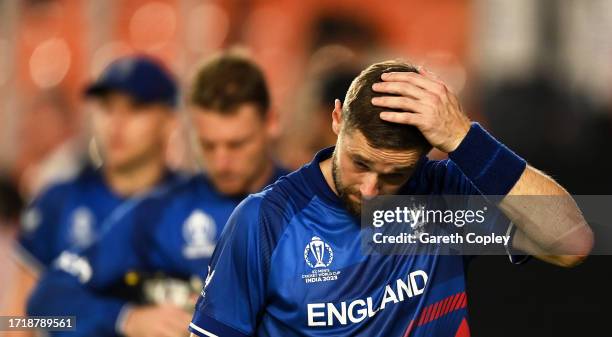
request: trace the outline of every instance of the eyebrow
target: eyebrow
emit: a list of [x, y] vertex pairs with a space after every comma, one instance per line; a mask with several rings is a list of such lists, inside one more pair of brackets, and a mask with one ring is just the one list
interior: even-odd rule
[[[370, 160], [360, 155], [355, 153], [351, 153], [350, 156], [351, 157], [353, 161], [357, 161], [362, 162], [368, 166], [372, 166], [373, 162]], [[403, 173], [415, 167], [415, 165], [411, 165], [407, 166], [396, 167], [390, 172], [384, 174], [390, 174]]]

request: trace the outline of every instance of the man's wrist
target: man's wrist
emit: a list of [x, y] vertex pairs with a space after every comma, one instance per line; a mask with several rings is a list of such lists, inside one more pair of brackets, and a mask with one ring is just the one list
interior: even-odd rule
[[487, 195], [506, 195], [516, 183], [525, 169], [526, 165], [526, 161], [517, 155], [504, 145], [497, 140], [477, 123], [473, 122], [467, 134], [456, 149], [449, 154], [449, 158], [454, 162], [482, 194]]
[[457, 136], [453, 142], [447, 148], [443, 149], [439, 149], [443, 151], [443, 152], [450, 153], [456, 150], [463, 141], [469, 132], [471, 128], [471, 123], [468, 121], [467, 125], [463, 125], [461, 126], [461, 130], [457, 130], [458, 135]]

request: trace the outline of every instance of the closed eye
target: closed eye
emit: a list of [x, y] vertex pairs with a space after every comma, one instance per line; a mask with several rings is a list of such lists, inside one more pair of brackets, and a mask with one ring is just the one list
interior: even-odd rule
[[358, 170], [365, 171], [369, 170], [369, 167], [364, 163], [360, 161], [353, 161], [355, 166]]
[[406, 174], [402, 173], [394, 173], [390, 174], [385, 174], [380, 176], [381, 179], [387, 183], [395, 185], [403, 183], [406, 178]]

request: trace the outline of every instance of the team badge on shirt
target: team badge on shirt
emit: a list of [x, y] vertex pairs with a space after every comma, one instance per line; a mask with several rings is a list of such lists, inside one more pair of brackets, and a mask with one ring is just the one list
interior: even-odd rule
[[215, 248], [216, 226], [214, 219], [211, 216], [200, 210], [195, 210], [186, 220], [183, 226], [183, 234], [186, 244], [183, 250], [183, 253], [186, 258], [191, 259], [202, 258], [211, 256]]
[[86, 247], [91, 244], [94, 236], [94, 216], [88, 208], [84, 207], [80, 207], [75, 209], [72, 215], [72, 225], [70, 235], [71, 240], [73, 245], [81, 248]]
[[302, 277], [306, 283], [311, 283], [331, 281], [337, 280], [340, 271], [333, 271], [327, 268], [333, 263], [334, 254], [330, 245], [317, 236], [313, 236], [310, 242], [306, 244], [304, 251], [304, 259], [308, 267], [312, 268], [312, 272], [308, 274], [303, 274]]

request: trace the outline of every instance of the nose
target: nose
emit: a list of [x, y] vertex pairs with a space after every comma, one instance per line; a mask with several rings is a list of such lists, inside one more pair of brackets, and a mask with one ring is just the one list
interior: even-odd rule
[[126, 121], [126, 116], [129, 114], [126, 108], [119, 106], [113, 106], [109, 108], [106, 114], [108, 125], [111, 130], [116, 133], [122, 128]]
[[377, 174], [373, 173], [368, 173], [364, 179], [360, 187], [360, 191], [363, 198], [371, 198], [376, 197], [379, 193], [379, 187], [378, 178]]

